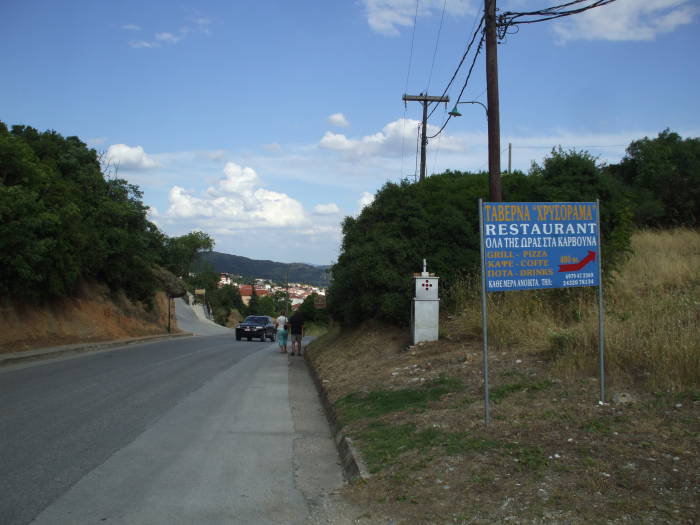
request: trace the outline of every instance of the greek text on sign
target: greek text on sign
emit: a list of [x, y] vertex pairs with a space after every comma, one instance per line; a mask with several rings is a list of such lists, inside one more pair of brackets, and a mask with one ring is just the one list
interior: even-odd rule
[[497, 203], [488, 202], [482, 204], [483, 241], [482, 252], [484, 256], [483, 266], [487, 291], [504, 291], [528, 289], [598, 286], [600, 281], [600, 254], [598, 224], [598, 205], [594, 202], [568, 203]]

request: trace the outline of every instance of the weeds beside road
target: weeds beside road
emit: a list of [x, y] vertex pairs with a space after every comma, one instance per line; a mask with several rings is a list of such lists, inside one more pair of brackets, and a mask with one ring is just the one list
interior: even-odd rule
[[373, 475], [348, 486], [345, 497], [366, 507], [368, 518], [393, 519], [400, 523], [672, 523], [691, 524], [698, 523], [700, 494], [700, 399], [697, 332], [700, 320], [700, 236], [695, 232], [638, 233], [634, 240], [636, 253], [607, 290], [608, 397], [604, 405], [598, 402], [596, 309], [592, 290], [577, 291], [558, 304], [538, 293], [508, 293], [490, 303], [493, 340], [490, 358], [492, 423], [484, 426], [479, 303], [467, 288], [456, 313], [442, 322], [440, 341], [408, 348], [408, 331], [368, 325], [354, 331], [333, 331], [313, 343], [309, 354], [332, 403], [343, 432], [353, 438]]

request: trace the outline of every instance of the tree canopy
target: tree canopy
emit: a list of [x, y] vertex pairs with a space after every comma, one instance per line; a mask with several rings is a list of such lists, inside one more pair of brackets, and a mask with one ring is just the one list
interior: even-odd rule
[[[488, 176], [484, 173], [462, 173], [449, 170], [418, 183], [387, 183], [378, 191], [372, 204], [364, 208], [359, 217], [347, 217], [343, 224], [343, 240], [340, 255], [332, 270], [333, 281], [328, 293], [328, 309], [335, 319], [350, 325], [373, 317], [399, 325], [408, 323], [413, 292], [410, 276], [421, 267], [421, 260], [427, 257], [429, 270], [440, 275], [443, 285], [448, 287], [464, 274], [476, 274], [479, 261], [478, 198], [488, 200]], [[608, 276], [630, 250], [630, 237], [634, 227], [664, 227], [678, 225], [697, 227], [700, 219], [700, 139], [685, 139], [667, 130], [654, 139], [645, 138], [631, 143], [621, 163], [608, 166], [602, 165], [588, 152], [555, 148], [541, 164], [534, 163], [528, 174], [518, 172], [502, 175], [504, 201], [572, 202], [601, 200], [600, 214], [604, 257], [604, 275]]]
[[114, 290], [123, 290], [133, 299], [151, 301], [155, 285], [152, 269], [158, 264], [182, 275], [189, 270], [197, 252], [213, 248], [213, 241], [206, 233], [196, 232], [170, 239], [146, 218], [148, 209], [142, 202], [142, 194], [138, 187], [116, 177], [107, 177], [102, 173], [98, 155], [76, 137], [64, 137], [54, 131], [39, 132], [29, 126], [13, 126], [10, 130], [0, 121], [0, 268], [0, 292], [15, 297], [42, 299], [71, 295], [81, 279], [93, 279], [106, 283]]

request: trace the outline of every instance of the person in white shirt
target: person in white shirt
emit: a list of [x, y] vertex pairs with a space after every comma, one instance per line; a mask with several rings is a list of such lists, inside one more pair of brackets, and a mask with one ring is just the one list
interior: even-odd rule
[[280, 352], [287, 353], [287, 344], [288, 332], [287, 328], [288, 320], [283, 313], [276, 319], [277, 333], [278, 343], [280, 348]]

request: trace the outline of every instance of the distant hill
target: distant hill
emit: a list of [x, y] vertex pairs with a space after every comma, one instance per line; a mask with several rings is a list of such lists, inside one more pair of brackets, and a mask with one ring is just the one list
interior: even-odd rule
[[297, 282], [320, 286], [329, 286], [329, 266], [317, 266], [301, 263], [283, 263], [266, 260], [255, 260], [240, 256], [213, 251], [200, 253], [198, 269], [202, 269], [207, 262], [215, 272], [230, 273], [252, 278], [264, 278], [273, 280], [283, 283], [288, 278], [289, 282]]

